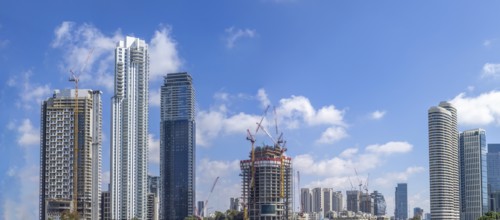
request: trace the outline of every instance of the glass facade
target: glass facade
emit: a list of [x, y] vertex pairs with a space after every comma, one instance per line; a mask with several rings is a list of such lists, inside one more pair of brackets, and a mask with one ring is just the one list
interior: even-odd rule
[[374, 215], [377, 216], [385, 216], [386, 212], [386, 204], [384, 196], [379, 192], [378, 191], [374, 191], [371, 195], [374, 200]]
[[181, 220], [188, 216], [193, 215], [195, 210], [195, 131], [194, 108], [194, 90], [192, 86], [192, 79], [190, 75], [186, 73], [174, 73], [166, 75], [164, 84], [161, 89], [161, 133], [160, 164], [161, 192], [160, 211], [161, 219], [177, 220]]
[[490, 205], [489, 209], [496, 212], [500, 211], [500, 144], [488, 144], [487, 163], [487, 174], [488, 184], [490, 196]]
[[408, 201], [407, 184], [405, 183], [398, 183], [398, 184], [395, 191], [395, 219], [398, 220], [404, 220], [408, 219]]

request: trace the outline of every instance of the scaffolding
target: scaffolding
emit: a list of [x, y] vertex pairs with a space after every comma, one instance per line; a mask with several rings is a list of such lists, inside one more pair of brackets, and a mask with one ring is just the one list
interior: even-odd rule
[[240, 161], [241, 174], [242, 178], [242, 197], [246, 202], [249, 220], [272, 220], [291, 219], [293, 215], [292, 203], [293, 197], [293, 169], [290, 157], [283, 155], [283, 149], [276, 145], [274, 146], [265, 146], [255, 148], [254, 155], [254, 183], [252, 188], [252, 152], [250, 152], [250, 159]]

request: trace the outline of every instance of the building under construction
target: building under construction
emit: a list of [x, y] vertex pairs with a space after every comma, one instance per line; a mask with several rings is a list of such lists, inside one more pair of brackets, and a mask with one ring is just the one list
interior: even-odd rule
[[293, 215], [293, 172], [291, 158], [284, 155], [284, 149], [277, 144], [270, 146], [257, 147], [254, 152], [250, 152], [250, 159], [240, 161], [241, 174], [242, 178], [242, 197], [249, 220], [268, 220], [291, 219]]

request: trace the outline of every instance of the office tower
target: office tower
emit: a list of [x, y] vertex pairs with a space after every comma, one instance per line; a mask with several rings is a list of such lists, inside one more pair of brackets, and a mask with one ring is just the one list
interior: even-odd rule
[[[247, 205], [248, 211], [248, 216], [250, 220], [259, 219], [277, 220], [278, 219], [291, 219], [293, 215], [293, 171], [291, 158], [283, 154], [282, 147], [277, 144], [273, 146], [260, 146], [255, 148], [254, 153], [255, 163], [252, 162], [252, 152], [249, 153], [249, 159], [240, 161], [240, 165], [242, 181], [242, 196], [244, 201]], [[252, 169], [254, 171], [253, 179], [252, 176]], [[252, 164], [254, 164], [254, 168], [252, 168]], [[252, 188], [252, 182], [254, 183]]]
[[[59, 218], [63, 212], [73, 211], [74, 181], [74, 171], [76, 171], [77, 195], [77, 209], [80, 219], [99, 219], [101, 165], [102, 111], [101, 92], [84, 89], [78, 89], [78, 97], [73, 89], [61, 90], [55, 90], [52, 97], [43, 102], [41, 111], [40, 184], [40, 219]], [[73, 165], [75, 136], [77, 130], [78, 137], [77, 166], [75, 170]], [[78, 101], [78, 128], [75, 127], [75, 105]]]
[[300, 203], [303, 212], [308, 213], [312, 212], [312, 197], [311, 192], [309, 188], [302, 188], [301, 191], [301, 205]]
[[341, 191], [335, 191], [337, 192], [333, 192], [332, 197], [332, 210], [338, 213], [338, 212], [343, 211], [343, 196]]
[[460, 142], [459, 146], [460, 158], [460, 198], [461, 220], [476, 220], [488, 211], [487, 165], [486, 160], [487, 153], [485, 131], [482, 129], [472, 129], [460, 133]]
[[429, 157], [430, 193], [430, 207], [431, 215], [433, 220], [450, 220], [459, 219], [459, 182], [458, 141], [457, 118], [456, 109], [450, 103], [442, 102], [437, 106], [431, 107], [428, 111]]
[[405, 183], [398, 183], [395, 192], [395, 220], [404, 220], [408, 219], [408, 201], [407, 184]]
[[157, 176], [148, 175], [148, 193], [152, 193], [157, 197], [159, 197], [159, 190], [160, 182], [160, 178], [161, 177]]
[[487, 175], [489, 191], [490, 197], [489, 211], [500, 212], [500, 144], [488, 144], [487, 163]]
[[312, 212], [322, 212], [324, 209], [324, 201], [323, 197], [322, 188], [321, 187], [317, 187], [312, 189]]
[[230, 198], [230, 205], [229, 209], [232, 210], [240, 211], [239, 205], [240, 205], [239, 203], [239, 201], [240, 203], [239, 198]]
[[204, 202], [202, 201], [198, 201], [197, 204], [198, 204], [197, 209], [197, 213], [200, 217], [204, 217], [206, 215], [203, 213], [204, 207]]
[[425, 213], [425, 218], [423, 219], [427, 220], [431, 220], [431, 214], [429, 213]]
[[119, 41], [115, 50], [115, 64], [114, 95], [112, 99], [111, 144], [111, 197], [112, 219], [128, 219], [137, 218], [142, 219], [146, 218], [147, 204], [148, 147], [148, 94], [149, 62], [148, 47], [144, 40], [127, 36], [124, 41]]
[[326, 216], [328, 212], [332, 211], [332, 199], [333, 189], [331, 188], [323, 188], [323, 210], [324, 216]]
[[346, 193], [347, 211], [357, 212], [360, 211], [360, 206], [359, 208], [360, 200], [360, 191], [356, 190], [347, 190]]
[[173, 73], [167, 74], [164, 79], [164, 84], [161, 88], [161, 114], [160, 131], [161, 135], [160, 158], [160, 172], [161, 184], [160, 209], [161, 219], [178, 220], [182, 220], [186, 217], [194, 214], [195, 208], [195, 119], [195, 93], [192, 78], [188, 73], [185, 72], [181, 73]]
[[379, 192], [378, 191], [374, 191], [371, 195], [373, 199], [374, 203], [374, 215], [377, 216], [385, 216], [386, 212], [386, 204], [384, 196]]
[[101, 211], [101, 219], [104, 220], [111, 220], [111, 204], [110, 195], [110, 191], [103, 191], [101, 194], [101, 205], [100, 203]]
[[424, 212], [424, 210], [418, 207], [415, 207], [414, 210], [414, 216], [413, 214], [414, 218], [413, 216], [414, 220], [415, 218], [417, 219], [421, 219], [425, 216], [423, 216]]

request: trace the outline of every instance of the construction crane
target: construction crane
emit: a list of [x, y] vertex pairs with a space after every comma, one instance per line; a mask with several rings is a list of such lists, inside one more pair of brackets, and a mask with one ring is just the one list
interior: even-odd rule
[[206, 213], [208, 203], [211, 195], [219, 179], [219, 177], [216, 177], [216, 178], [213, 184], [209, 194], [207, 198], [204, 203], [203, 211], [202, 215], [205, 215]]
[[351, 180], [349, 175], [348, 179], [351, 186], [351, 190], [355, 190], [355, 189], [354, 185], [353, 185]]
[[79, 152], [78, 143], [78, 135], [79, 131], [78, 126], [78, 116], [79, 112], [78, 99], [78, 92], [79, 74], [81, 74], [85, 68], [92, 53], [93, 53], [94, 49], [92, 49], [89, 53], [82, 68], [78, 74], [77, 74], [70, 70], [71, 76], [69, 79], [69, 81], [74, 83], [75, 87], [75, 91], [74, 124], [74, 141], [73, 174], [73, 194], [72, 198], [73, 206], [73, 213], [77, 213], [78, 207], [77, 209], [78, 185], [78, 150]]
[[369, 173], [368, 173], [365, 185], [364, 184], [364, 188], [367, 194], [369, 193], [368, 185], [369, 181], [368, 183], [369, 179]]
[[360, 181], [359, 176], [357, 172], [356, 168], [354, 168], [355, 173], [359, 183], [359, 190], [361, 194], [362, 192], [362, 184], [363, 186], [361, 179]]

